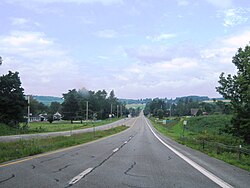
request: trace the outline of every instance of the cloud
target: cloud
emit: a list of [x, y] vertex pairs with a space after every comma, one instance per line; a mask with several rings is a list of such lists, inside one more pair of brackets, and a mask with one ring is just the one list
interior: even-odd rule
[[237, 51], [237, 49], [241, 47], [243, 48], [247, 45], [249, 44], [250, 38], [250, 31], [246, 30], [234, 35], [226, 37], [215, 42], [216, 43], [212, 45], [208, 48], [201, 51], [201, 57], [207, 59], [215, 61], [217, 60], [218, 62], [227, 63], [231, 63], [231, 60]]
[[123, 0], [6, 0], [7, 2], [14, 3], [26, 4], [33, 3], [49, 4], [56, 3], [72, 3], [81, 4], [85, 4], [100, 3], [104, 5], [121, 4], [123, 3]]
[[219, 76], [223, 71], [227, 74], [236, 74], [236, 68], [232, 62], [232, 58], [236, 53], [239, 47], [245, 47], [245, 45], [249, 43], [250, 33], [247, 29], [239, 33], [225, 37], [215, 41], [204, 47], [200, 48], [186, 45], [182, 45], [167, 47], [158, 45], [148, 46], [141, 46], [131, 49], [126, 49], [127, 56], [133, 58], [137, 62], [119, 71], [119, 75], [114, 75], [114, 83], [117, 87], [116, 91], [121, 97], [125, 92], [127, 97], [135, 98], [140, 91], [141, 97], [172, 97], [190, 95], [207, 95], [211, 97], [219, 97], [220, 95], [216, 92], [215, 88], [218, 84]]
[[6, 47], [9, 43], [10, 46], [14, 47], [21, 47], [26, 46], [35, 47], [36, 45], [41, 46], [48, 46], [54, 43], [53, 42], [53, 41], [44, 37], [45, 35], [44, 33], [38, 32], [34, 32], [18, 31], [14, 31], [8, 36], [2, 37], [2, 42]]
[[28, 21], [28, 20], [24, 18], [14, 18], [10, 19], [12, 20], [12, 25], [23, 25], [29, 22]]
[[95, 24], [95, 21], [93, 19], [84, 17], [83, 16], [79, 18], [82, 23], [89, 25]]
[[167, 47], [163, 46], [154, 46], [144, 45], [135, 48], [131, 48], [125, 49], [125, 51], [128, 56], [136, 59], [143, 63], [153, 63], [158, 62], [163, 60], [168, 59], [168, 51]]
[[249, 46], [250, 38], [250, 31], [243, 31], [242, 33], [226, 38], [223, 40], [222, 41], [224, 45], [227, 45], [234, 48], [244, 47], [248, 44]]
[[118, 37], [118, 34], [115, 30], [107, 29], [106, 30], [102, 30], [95, 33], [95, 35], [101, 38], [108, 38], [109, 39]]
[[197, 47], [192, 46], [189, 44], [178, 44], [178, 46], [167, 47], [164, 45], [143, 45], [138, 47], [125, 49], [125, 51], [129, 57], [131, 57], [135, 59], [144, 64], [147, 63], [154, 63], [158, 62], [171, 60], [175, 58], [178, 58], [187, 56], [191, 58], [195, 57], [199, 57], [199, 53]]
[[190, 4], [190, 2], [186, 0], [178, 0], [178, 2], [177, 2], [179, 6], [186, 6]]
[[216, 8], [220, 8], [223, 9], [228, 8], [233, 6], [233, 1], [231, 0], [206, 0], [208, 3], [216, 7]]
[[147, 36], [146, 38], [152, 41], [153, 42], [159, 42], [164, 41], [169, 39], [174, 38], [178, 35], [175, 34], [165, 33], [166, 34], [162, 34], [154, 36]]
[[16, 28], [21, 29], [32, 29], [37, 28], [41, 25], [37, 22], [35, 22], [29, 19], [28, 19], [21, 17], [13, 17], [9, 18], [11, 21], [11, 25]]
[[222, 11], [219, 12], [219, 15], [223, 15], [221, 16], [224, 17], [224, 21], [223, 25], [226, 27], [231, 27], [239, 25], [247, 22], [248, 20], [248, 16], [250, 12], [250, 9], [240, 8], [231, 8], [233, 9], [229, 9]]
[[74, 64], [67, 51], [62, 49], [53, 39], [47, 37], [45, 33], [40, 32], [20, 31], [14, 31], [9, 34], [0, 36], [0, 50], [5, 62], [1, 67], [0, 74], [6, 74], [9, 70], [14, 71], [18, 71], [20, 74], [21, 80], [26, 93], [49, 95], [58, 95], [60, 93], [66, 92], [69, 88], [79, 85], [78, 80], [82, 80], [78, 70], [79, 70], [78, 66]]

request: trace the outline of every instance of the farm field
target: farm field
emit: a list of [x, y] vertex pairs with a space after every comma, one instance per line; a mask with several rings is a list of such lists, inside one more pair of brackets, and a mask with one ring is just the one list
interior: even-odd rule
[[131, 108], [138, 109], [136, 108], [144, 109], [145, 105], [146, 104], [127, 104], [126, 107], [127, 109]]

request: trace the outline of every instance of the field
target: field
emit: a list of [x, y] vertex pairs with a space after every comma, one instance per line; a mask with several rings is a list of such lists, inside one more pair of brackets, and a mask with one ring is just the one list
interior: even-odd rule
[[[245, 154], [239, 150], [239, 147], [242, 147], [242, 151], [250, 152], [249, 151], [250, 146], [244, 143], [241, 139], [225, 133], [222, 129], [225, 129], [226, 125], [230, 125], [230, 121], [232, 117], [228, 115], [213, 115], [209, 116], [201, 116], [184, 119], [172, 119], [172, 122], [168, 123], [165, 125], [160, 122], [155, 121], [155, 119], [151, 119], [152, 123], [156, 129], [165, 135], [170, 137], [178, 142], [194, 149], [198, 150], [211, 156], [219, 159], [244, 169], [250, 171], [250, 155]], [[183, 124], [183, 120], [187, 121], [187, 125], [185, 127]]]
[[40, 133], [49, 132], [66, 131], [80, 129], [87, 128], [95, 126], [99, 126], [114, 122], [118, 120], [117, 118], [112, 118], [114, 119], [110, 119], [99, 121], [94, 121], [96, 122], [90, 121], [81, 123], [80, 121], [74, 122], [72, 125], [70, 121], [54, 121], [54, 122], [50, 124], [49, 122], [31, 122], [29, 126], [30, 127], [27, 127], [23, 124], [21, 125], [19, 129], [13, 128], [11, 128], [3, 124], [0, 124], [0, 136], [9, 135], [25, 134]]
[[92, 132], [74, 135], [67, 137], [63, 136], [53, 137], [45, 139], [44, 139], [22, 140], [14, 142], [5, 143], [0, 143], [0, 163], [7, 161], [38, 154], [46, 152], [55, 150], [60, 148], [64, 148], [72, 146], [81, 144], [102, 138], [108, 136], [115, 134], [124, 130], [128, 128], [129, 127], [124, 126], [120, 126], [108, 130], [100, 131], [96, 131], [94, 136]]
[[127, 103], [126, 108], [130, 109], [128, 108], [132, 108], [137, 109], [139, 106], [140, 109], [144, 109], [145, 105], [146, 104], [128, 104]]

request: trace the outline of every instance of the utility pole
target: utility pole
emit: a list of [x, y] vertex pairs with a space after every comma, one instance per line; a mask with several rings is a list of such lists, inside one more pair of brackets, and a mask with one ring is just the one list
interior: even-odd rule
[[172, 114], [171, 115], [171, 110], [172, 104], [170, 104], [170, 118]]
[[88, 119], [88, 101], [86, 101], [86, 122]]
[[117, 119], [119, 116], [119, 105], [117, 105]]
[[27, 117], [28, 117], [27, 122], [28, 127], [29, 127], [30, 119], [30, 95], [27, 96], [28, 98], [27, 97], [28, 101], [28, 111], [27, 114], [28, 112]]
[[120, 107], [120, 112], [122, 118], [122, 104]]
[[111, 117], [112, 115], [112, 103], [111, 105]]

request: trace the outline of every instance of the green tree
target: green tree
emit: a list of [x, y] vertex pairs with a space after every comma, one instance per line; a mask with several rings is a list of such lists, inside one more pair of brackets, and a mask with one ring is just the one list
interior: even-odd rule
[[0, 57], [0, 65], [2, 65], [3, 60], [1, 56]]
[[17, 126], [19, 122], [24, 121], [25, 107], [27, 107], [27, 102], [25, 99], [24, 92], [23, 94], [24, 89], [21, 86], [21, 82], [17, 72], [13, 73], [14, 72], [9, 71], [9, 73], [0, 77], [0, 122], [6, 123], [7, 124], [11, 126]]
[[78, 101], [79, 97], [78, 92], [74, 89], [72, 90], [68, 90], [70, 91], [66, 94], [63, 94], [64, 100], [64, 102], [62, 104], [62, 110], [64, 118], [64, 119], [68, 120], [72, 120], [71, 121], [75, 119], [77, 115], [77, 112], [79, 112], [79, 105]]
[[62, 111], [62, 105], [58, 102], [51, 102], [50, 106], [49, 107], [49, 113], [51, 114], [55, 114], [57, 112], [61, 113]]
[[162, 119], [164, 116], [164, 111], [162, 109], [158, 109], [157, 111], [157, 115], [159, 119]]
[[219, 81], [220, 86], [216, 88], [219, 93], [226, 99], [230, 99], [235, 114], [232, 120], [233, 127], [228, 127], [229, 132], [236, 136], [242, 137], [246, 141], [244, 142], [250, 143], [250, 115], [249, 117], [250, 111], [250, 46], [247, 45], [244, 50], [241, 47], [233, 58], [232, 62], [236, 66], [238, 70], [236, 75], [227, 75], [227, 77], [224, 76], [224, 73], [220, 74]]
[[34, 98], [31, 96], [30, 99], [30, 111], [32, 115], [36, 115], [40, 114], [45, 113], [48, 111], [48, 107], [46, 106], [42, 103], [38, 101]]

